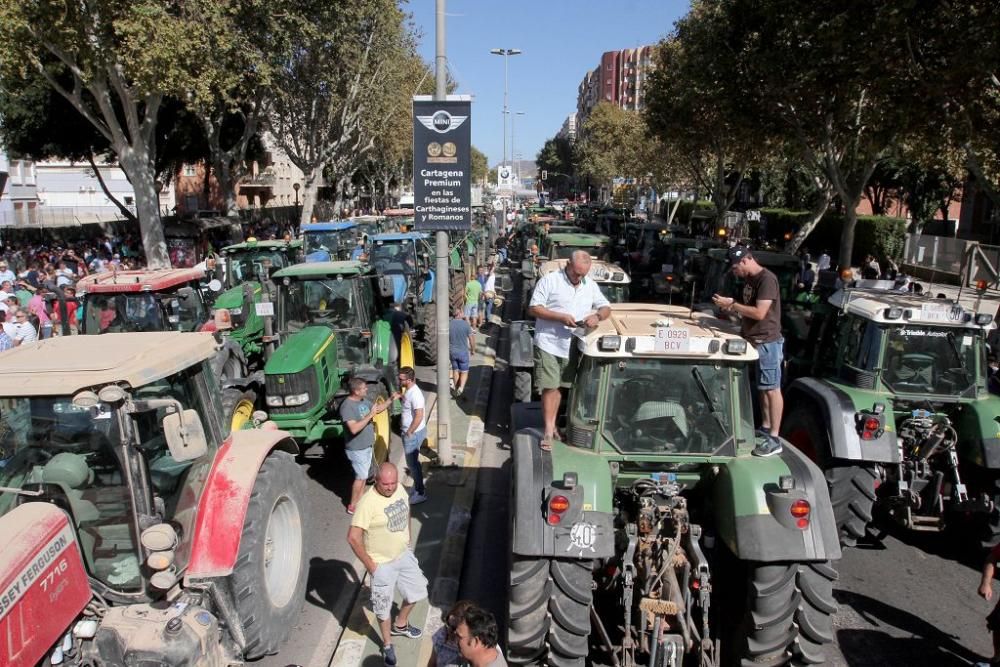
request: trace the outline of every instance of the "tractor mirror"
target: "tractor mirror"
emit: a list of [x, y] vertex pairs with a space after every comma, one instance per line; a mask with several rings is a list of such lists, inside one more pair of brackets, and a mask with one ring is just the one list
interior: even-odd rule
[[181, 412], [174, 412], [163, 417], [162, 425], [169, 450], [175, 461], [180, 462], [198, 459], [207, 452], [207, 440], [201, 420], [196, 410], [188, 409]]
[[221, 281], [215, 278], [208, 283], [208, 287], [210, 291], [214, 292], [218, 292], [222, 290], [222, 285]]

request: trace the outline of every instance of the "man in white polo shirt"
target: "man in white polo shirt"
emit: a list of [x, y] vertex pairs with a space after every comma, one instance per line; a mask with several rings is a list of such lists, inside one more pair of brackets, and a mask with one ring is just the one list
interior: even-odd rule
[[549, 449], [556, 430], [555, 424], [561, 398], [560, 386], [571, 386], [580, 354], [573, 343], [573, 331], [579, 322], [591, 329], [610, 315], [609, 303], [595, 281], [587, 279], [592, 260], [586, 251], [578, 250], [573, 253], [564, 270], [549, 273], [538, 281], [530, 302], [529, 314], [536, 318], [534, 345], [535, 384], [542, 397], [542, 409], [545, 426], [545, 436], [541, 444], [543, 449]]

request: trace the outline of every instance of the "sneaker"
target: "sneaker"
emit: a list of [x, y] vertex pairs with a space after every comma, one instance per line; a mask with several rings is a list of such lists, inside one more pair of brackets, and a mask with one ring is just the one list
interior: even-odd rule
[[454, 390], [456, 385], [455, 386], [455, 381], [453, 378], [449, 380], [449, 383], [450, 389]]
[[420, 493], [414, 491], [414, 492], [410, 494], [409, 501], [410, 505], [416, 505], [425, 502], [427, 498], [426, 494]]
[[397, 664], [397, 660], [393, 645], [387, 645], [382, 647], [382, 655], [384, 660], [384, 664], [388, 667], [393, 667]]
[[780, 440], [769, 434], [761, 438], [759, 442], [752, 452], [753, 456], [763, 457], [767, 457], [779, 454], [784, 450]]
[[355, 513], [355, 505], [351, 504], [350, 503], [347, 507], [347, 514], [350, 515], [354, 515]]
[[770, 430], [762, 427], [755, 429], [754, 433], [757, 438], [766, 438], [770, 437]]
[[414, 639], [418, 638], [422, 636], [422, 630], [410, 624], [408, 624], [402, 627], [397, 627], [394, 622], [391, 626], [391, 636], [403, 636]]

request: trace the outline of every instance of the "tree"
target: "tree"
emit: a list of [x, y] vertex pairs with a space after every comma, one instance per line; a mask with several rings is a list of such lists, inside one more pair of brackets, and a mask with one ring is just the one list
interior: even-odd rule
[[483, 183], [486, 181], [489, 169], [487, 156], [474, 146], [471, 146], [471, 174], [473, 183]]
[[582, 138], [575, 143], [576, 159], [579, 172], [589, 176], [594, 180], [610, 186], [613, 178], [635, 179], [645, 175], [645, 170], [640, 157], [646, 140], [644, 123], [638, 112], [626, 110], [609, 103], [602, 102], [596, 106], [583, 124], [581, 132]]
[[557, 184], [561, 187], [551, 188], [563, 193], [568, 192], [576, 176], [576, 166], [574, 162], [574, 154], [573, 143], [566, 137], [556, 136], [546, 140], [536, 157], [536, 165], [539, 170], [548, 172], [548, 182]]
[[760, 133], [753, 113], [746, 106], [741, 96], [732, 93], [743, 85], [737, 70], [718, 48], [727, 41], [731, 28], [712, 3], [694, 3], [688, 15], [677, 23], [673, 34], [659, 44], [656, 50], [656, 65], [647, 83], [647, 107], [645, 118], [652, 134], [661, 142], [675, 174], [686, 173], [691, 184], [709, 193], [719, 222], [733, 204], [749, 166], [764, 155], [768, 148], [768, 137]]
[[840, 239], [839, 259], [842, 266], [850, 263], [859, 202], [876, 166], [893, 155], [898, 142], [905, 138], [920, 114], [920, 103], [909, 80], [911, 72], [908, 39], [913, 16], [897, 3], [845, 3], [834, 0], [817, 0], [807, 3], [789, 0], [699, 0], [694, 7], [731, 28], [715, 47], [730, 60], [744, 83], [728, 92], [742, 99], [742, 103], [757, 112], [758, 131], [762, 136], [777, 137], [788, 142], [815, 178], [824, 181], [843, 204], [845, 220]]
[[384, 113], [387, 96], [409, 97], [410, 88], [400, 88], [401, 72], [410, 71], [400, 66], [414, 51], [412, 38], [403, 13], [394, 0], [344, 0], [335, 4], [324, 0], [288, 0], [296, 6], [298, 15], [311, 18], [302, 24], [292, 54], [274, 76], [275, 98], [267, 122], [277, 142], [304, 175], [302, 221], [310, 220], [324, 169], [329, 171], [340, 198], [346, 185], [374, 146], [378, 128], [389, 116]]
[[155, 171], [157, 119], [165, 97], [185, 88], [190, 79], [191, 63], [188, 54], [197, 52], [196, 45], [206, 39], [205, 26], [190, 20], [181, 4], [156, 0], [129, 2], [105, 0], [69, 4], [52, 0], [0, 0], [0, 75], [10, 81], [32, 68], [103, 136], [134, 189], [140, 230], [148, 265], [152, 268], [170, 267], [160, 216]]

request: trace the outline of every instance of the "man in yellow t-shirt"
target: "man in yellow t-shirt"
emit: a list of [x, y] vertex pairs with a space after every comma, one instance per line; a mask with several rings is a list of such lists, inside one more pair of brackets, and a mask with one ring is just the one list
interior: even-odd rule
[[[427, 581], [410, 546], [410, 501], [405, 488], [398, 483], [398, 472], [395, 465], [386, 461], [379, 468], [375, 485], [362, 496], [355, 509], [348, 535], [348, 542], [371, 576], [371, 600], [374, 613], [378, 619], [383, 640], [383, 654], [385, 665], [396, 665], [396, 655], [391, 643], [392, 636], [419, 638], [423, 632], [407, 622], [415, 603], [427, 597]], [[396, 622], [390, 623], [392, 605], [396, 589], [400, 592], [402, 600]]]

